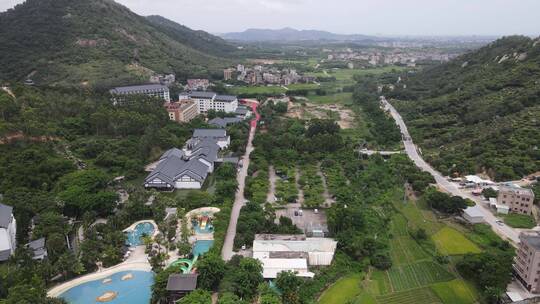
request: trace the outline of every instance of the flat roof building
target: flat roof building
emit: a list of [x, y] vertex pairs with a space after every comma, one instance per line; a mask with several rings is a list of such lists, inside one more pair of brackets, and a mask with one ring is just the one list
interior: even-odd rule
[[512, 184], [508, 184], [500, 187], [497, 199], [498, 203], [505, 206], [508, 206], [511, 213], [516, 213], [530, 215], [532, 214], [533, 205], [535, 196], [533, 190], [519, 187]]
[[175, 121], [181, 123], [188, 122], [195, 118], [199, 113], [197, 105], [194, 102], [187, 100], [183, 101], [177, 102], [172, 103], [168, 102], [164, 105], [168, 113], [170, 120]]
[[118, 87], [114, 88], [109, 91], [113, 96], [130, 95], [145, 95], [153, 97], [157, 97], [167, 102], [171, 102], [169, 89], [167, 86], [159, 84], [147, 84], [145, 85], [141, 85]]
[[514, 265], [513, 266], [516, 276], [526, 289], [533, 293], [540, 293], [540, 236], [537, 232], [529, 233], [524, 233], [522, 232], [519, 237], [520, 240], [514, 261]]

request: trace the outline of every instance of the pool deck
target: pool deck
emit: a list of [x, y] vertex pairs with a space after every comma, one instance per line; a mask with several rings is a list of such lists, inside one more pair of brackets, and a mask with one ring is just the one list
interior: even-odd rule
[[63, 293], [72, 288], [85, 283], [106, 278], [116, 273], [124, 271], [152, 271], [151, 267], [147, 260], [143, 247], [139, 247], [138, 250], [135, 250], [130, 258], [124, 262], [111, 267], [102, 269], [96, 272], [85, 275], [74, 279], [54, 287], [47, 292], [47, 296], [52, 297], [59, 297]]

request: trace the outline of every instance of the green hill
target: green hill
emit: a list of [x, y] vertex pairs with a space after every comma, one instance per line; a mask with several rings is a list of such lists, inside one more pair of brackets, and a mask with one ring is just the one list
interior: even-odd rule
[[180, 78], [195, 76], [207, 77], [212, 74], [217, 74], [226, 62], [221, 57], [235, 50], [222, 39], [200, 31], [194, 31], [163, 18], [153, 17], [148, 19], [132, 12], [127, 8], [110, 0], [28, 0], [12, 9], [0, 14], [0, 80], [8, 81], [22, 81], [29, 75], [38, 85], [45, 84], [49, 85], [107, 87], [111, 85], [132, 83], [146, 80], [153, 71], [159, 73], [174, 73]]
[[406, 88], [401, 85], [395, 91], [388, 94], [390, 98], [399, 99], [393, 102], [406, 120], [414, 140], [422, 147], [427, 160], [444, 173], [468, 173], [483, 172], [498, 180], [515, 179], [531, 173], [540, 170], [540, 40], [519, 36], [513, 36], [500, 39], [480, 49], [462, 56], [448, 63], [425, 70], [415, 75], [408, 75], [402, 78]]

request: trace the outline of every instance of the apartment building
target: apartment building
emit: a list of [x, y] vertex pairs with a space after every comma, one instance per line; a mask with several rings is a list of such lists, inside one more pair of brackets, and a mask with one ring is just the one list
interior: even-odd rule
[[530, 215], [532, 214], [533, 205], [534, 201], [534, 192], [530, 189], [523, 188], [511, 184], [500, 187], [497, 202], [502, 205], [508, 206], [510, 212], [515, 213]]
[[157, 97], [167, 102], [170, 102], [170, 94], [169, 89], [167, 86], [159, 84], [149, 84], [147, 85], [128, 86], [122, 87], [118, 87], [114, 88], [109, 91], [113, 96], [132, 95], [144, 95], [153, 97]]
[[236, 96], [226, 95], [219, 95], [213, 92], [197, 91], [189, 93], [185, 92], [180, 94], [179, 97], [180, 100], [189, 100], [195, 102], [197, 105], [199, 113], [205, 113], [211, 110], [218, 111], [222, 111], [228, 113], [232, 113], [236, 111], [238, 107], [238, 100]]
[[224, 79], [225, 81], [233, 79], [232, 78], [233, 70], [231, 69], [224, 69]]
[[194, 118], [199, 114], [198, 108], [196, 103], [188, 100], [172, 103], [167, 103], [164, 105], [168, 113], [170, 120], [172, 120], [181, 123], [190, 121]]
[[540, 236], [536, 231], [531, 233], [520, 233], [520, 240], [514, 261], [514, 272], [517, 278], [523, 285], [526, 289], [533, 293], [540, 293]]

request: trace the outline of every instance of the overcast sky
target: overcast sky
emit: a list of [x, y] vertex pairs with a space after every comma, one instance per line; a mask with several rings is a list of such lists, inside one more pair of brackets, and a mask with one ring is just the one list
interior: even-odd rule
[[[511, 34], [540, 35], [540, 0], [116, 0], [141, 15], [158, 14], [195, 29], [200, 29], [215, 33], [242, 31], [248, 28], [275, 28], [291, 27], [299, 29], [315, 29], [347, 34], [418, 35], [507, 35]], [[10, 8], [24, 0], [0, 0], [0, 12]]]

